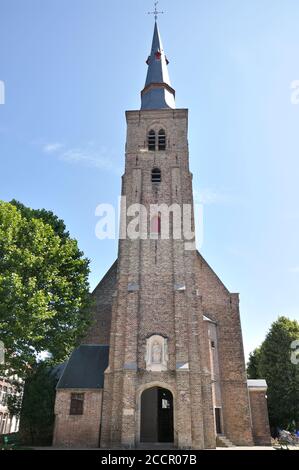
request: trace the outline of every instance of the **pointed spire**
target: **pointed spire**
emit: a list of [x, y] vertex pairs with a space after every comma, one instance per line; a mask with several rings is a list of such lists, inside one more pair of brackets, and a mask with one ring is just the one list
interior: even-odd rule
[[151, 54], [147, 59], [148, 69], [145, 86], [141, 94], [142, 102], [141, 109], [152, 109], [175, 108], [175, 91], [171, 86], [170, 80], [167, 67], [169, 63], [165, 55], [157, 23], [155, 20], [154, 34], [152, 43]]

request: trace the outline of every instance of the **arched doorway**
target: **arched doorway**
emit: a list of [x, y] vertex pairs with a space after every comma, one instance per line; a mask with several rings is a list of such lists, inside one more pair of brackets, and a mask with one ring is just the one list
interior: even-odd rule
[[173, 421], [173, 395], [169, 390], [159, 387], [152, 387], [144, 391], [141, 396], [141, 409], [140, 432], [140, 442], [174, 442]]

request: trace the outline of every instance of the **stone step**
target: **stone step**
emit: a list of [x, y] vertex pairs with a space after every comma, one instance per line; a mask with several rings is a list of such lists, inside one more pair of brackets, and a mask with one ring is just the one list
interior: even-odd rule
[[237, 447], [224, 435], [218, 435], [216, 439], [217, 446], [220, 447]]

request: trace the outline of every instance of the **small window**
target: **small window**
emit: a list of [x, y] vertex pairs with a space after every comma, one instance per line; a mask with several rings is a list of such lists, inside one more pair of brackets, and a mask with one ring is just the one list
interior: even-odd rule
[[158, 141], [158, 145], [159, 151], [163, 151], [166, 150], [166, 135], [164, 130], [162, 128], [159, 132]]
[[71, 415], [83, 415], [83, 409], [84, 397], [84, 393], [72, 393], [71, 395], [70, 414]]
[[160, 183], [161, 181], [161, 170], [157, 168], [154, 168], [152, 171], [152, 175], [151, 177], [152, 183]]
[[211, 348], [215, 349], [215, 342], [213, 341], [211, 341]]
[[151, 151], [155, 151], [156, 149], [156, 134], [154, 130], [150, 130], [148, 134], [148, 150]]

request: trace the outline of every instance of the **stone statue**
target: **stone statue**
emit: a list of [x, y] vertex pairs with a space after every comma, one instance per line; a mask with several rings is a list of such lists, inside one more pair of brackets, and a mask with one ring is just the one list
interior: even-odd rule
[[155, 342], [152, 347], [152, 363], [156, 364], [160, 364], [162, 360], [162, 349], [161, 344], [160, 344], [157, 342]]
[[167, 338], [165, 338], [160, 335], [156, 334], [151, 336], [146, 339], [146, 355], [145, 353], [146, 369], [149, 370], [159, 372], [167, 370], [167, 363], [168, 359], [167, 348]]

